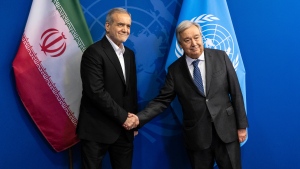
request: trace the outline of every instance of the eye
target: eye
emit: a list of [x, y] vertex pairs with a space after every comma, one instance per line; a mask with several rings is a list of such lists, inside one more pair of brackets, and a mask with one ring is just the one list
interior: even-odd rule
[[123, 27], [125, 25], [122, 23], [118, 23], [117, 26], [119, 27]]
[[190, 39], [185, 39], [184, 41], [185, 43], [189, 43], [190, 41]]
[[194, 37], [195, 40], [198, 40], [199, 38], [199, 36]]

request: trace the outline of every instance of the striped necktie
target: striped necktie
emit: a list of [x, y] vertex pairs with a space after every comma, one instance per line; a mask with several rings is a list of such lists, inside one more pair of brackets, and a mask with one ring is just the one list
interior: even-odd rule
[[194, 67], [193, 75], [194, 77], [194, 82], [198, 89], [203, 95], [204, 96], [205, 96], [204, 89], [203, 85], [202, 78], [199, 67], [198, 68], [198, 63], [201, 61], [197, 59], [198, 60], [193, 61], [192, 63]]

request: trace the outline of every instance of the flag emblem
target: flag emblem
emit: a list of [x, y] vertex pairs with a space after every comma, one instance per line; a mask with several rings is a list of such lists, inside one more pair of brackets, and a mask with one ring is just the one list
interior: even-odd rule
[[42, 44], [40, 44], [41, 48], [41, 51], [43, 51], [45, 55], [50, 54], [51, 57], [57, 57], [62, 55], [66, 49], [66, 44], [65, 39], [67, 39], [64, 34], [63, 32], [59, 32], [57, 29], [51, 28], [50, 28], [43, 33], [41, 37]]

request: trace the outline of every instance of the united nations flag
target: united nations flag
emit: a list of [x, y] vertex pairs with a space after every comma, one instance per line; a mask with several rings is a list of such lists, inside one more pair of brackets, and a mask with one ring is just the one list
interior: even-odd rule
[[[246, 107], [245, 73], [245, 71], [242, 59], [237, 40], [235, 34], [231, 19], [226, 0], [184, 0], [182, 6], [177, 25], [184, 20], [190, 20], [199, 24], [202, 28], [202, 36], [205, 49], [206, 48], [210, 48], [222, 50], [226, 52], [232, 62], [237, 74], [243, 95], [245, 104]], [[170, 64], [183, 55], [183, 50], [180, 48], [175, 35], [174, 35], [165, 67], [167, 69]], [[181, 121], [182, 115], [180, 104], [176, 98], [171, 104], [173, 109], [177, 116]]]

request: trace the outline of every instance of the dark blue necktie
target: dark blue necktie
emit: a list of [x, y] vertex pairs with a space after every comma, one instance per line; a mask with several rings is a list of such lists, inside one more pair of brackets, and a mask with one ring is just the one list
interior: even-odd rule
[[198, 64], [200, 60], [196, 59], [198, 60], [193, 61], [192, 63], [194, 67], [193, 75], [194, 77], [194, 82], [200, 92], [205, 96], [204, 89], [203, 85], [202, 78], [199, 67], [198, 68]]

